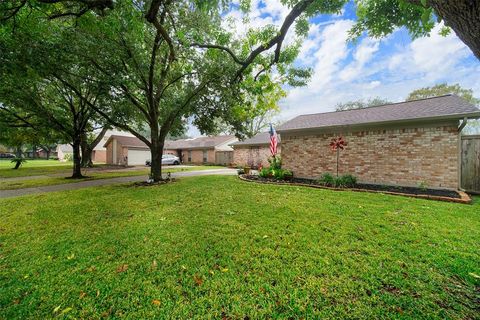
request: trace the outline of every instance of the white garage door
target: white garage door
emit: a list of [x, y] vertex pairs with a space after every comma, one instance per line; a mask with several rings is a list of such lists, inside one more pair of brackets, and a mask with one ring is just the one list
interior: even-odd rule
[[150, 151], [148, 150], [139, 150], [129, 149], [128, 152], [128, 165], [145, 165], [145, 160], [150, 160], [151, 156]]

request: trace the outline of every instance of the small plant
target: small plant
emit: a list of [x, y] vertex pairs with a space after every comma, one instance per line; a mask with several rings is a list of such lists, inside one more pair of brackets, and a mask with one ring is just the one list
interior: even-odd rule
[[327, 172], [327, 173], [322, 174], [322, 175], [318, 181], [321, 185], [332, 187], [335, 186], [336, 181], [335, 177], [331, 174]]
[[[347, 174], [340, 177], [341, 183], [341, 187], [346, 187], [350, 188], [354, 187], [357, 183], [357, 178], [354, 176], [350, 174]], [[340, 186], [338, 182], [336, 186]]]
[[272, 156], [272, 157], [268, 159], [268, 161], [270, 165], [270, 169], [275, 170], [281, 169], [282, 167], [282, 161], [280, 156]]
[[73, 154], [69, 153], [68, 153], [64, 155], [64, 160], [67, 161], [73, 161]]
[[422, 191], [426, 191], [428, 189], [428, 185], [426, 181], [420, 181], [418, 185], [418, 188], [422, 190]]
[[357, 178], [351, 174], [347, 174], [339, 177], [335, 177], [330, 173], [324, 173], [318, 181], [319, 184], [330, 187], [343, 188], [350, 188], [355, 186], [357, 182]]
[[27, 160], [23, 158], [15, 158], [11, 160], [11, 163], [15, 163], [15, 165], [13, 169], [19, 169], [19, 168], [22, 164], [27, 162]]
[[270, 168], [262, 168], [259, 172], [259, 176], [263, 178], [266, 178], [270, 176], [271, 174], [270, 170], [268, 169]]

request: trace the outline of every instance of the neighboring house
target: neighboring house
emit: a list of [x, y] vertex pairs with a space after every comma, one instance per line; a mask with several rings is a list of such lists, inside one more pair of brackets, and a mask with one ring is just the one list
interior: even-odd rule
[[177, 155], [179, 156], [183, 163], [191, 163], [196, 164], [209, 163], [225, 165], [230, 165], [233, 161], [233, 148], [229, 145], [239, 140], [234, 135], [222, 135], [220, 136], [214, 136], [200, 137], [189, 139], [185, 139], [173, 141], [169, 141], [166, 145], [165, 149], [177, 150]]
[[318, 177], [324, 172], [336, 173], [336, 153], [330, 149], [329, 143], [334, 138], [341, 136], [348, 142], [345, 150], [340, 150], [339, 174], [352, 174], [358, 177], [360, 182], [392, 185], [415, 186], [422, 185], [435, 188], [455, 189], [459, 188], [460, 178], [460, 133], [468, 118], [480, 118], [480, 110], [454, 94], [437, 97], [348, 111], [301, 115], [281, 125], [277, 130], [281, 135], [283, 167], [293, 171], [294, 175], [301, 177]]
[[[268, 166], [269, 164], [268, 160], [271, 156], [270, 147], [270, 136], [269, 132], [263, 132], [258, 134], [251, 138], [231, 144], [234, 150], [233, 157], [233, 164], [240, 166], [247, 166], [257, 168], [260, 166]], [[277, 135], [278, 143], [277, 149], [277, 153], [280, 154], [281, 152], [281, 142], [280, 135]]]
[[[178, 156], [182, 163], [193, 164], [202, 164], [206, 163], [217, 164], [230, 164], [233, 159], [233, 150], [229, 145], [238, 139], [233, 136], [212, 136], [210, 137], [201, 137], [190, 139], [185, 139], [165, 142], [164, 154], [172, 154]], [[146, 144], [136, 137], [128, 137], [112, 135], [104, 145], [107, 150], [106, 162], [109, 164], [126, 165], [144, 165], [147, 160], [151, 160], [151, 155], [150, 150]]]
[[[131, 133], [117, 130], [113, 129], [114, 130], [108, 130], [105, 134], [103, 138], [97, 145], [92, 152], [92, 162], [105, 163], [107, 162], [107, 150], [104, 146], [107, 141], [112, 135], [120, 136], [135, 137]], [[57, 146], [57, 151], [59, 160], [65, 160], [65, 157], [72, 159], [73, 155], [73, 147], [69, 144], [63, 144]]]
[[69, 144], [61, 144], [59, 145], [58, 145], [56, 150], [57, 156], [60, 161], [65, 161], [69, 159], [73, 159], [73, 149], [71, 145]]

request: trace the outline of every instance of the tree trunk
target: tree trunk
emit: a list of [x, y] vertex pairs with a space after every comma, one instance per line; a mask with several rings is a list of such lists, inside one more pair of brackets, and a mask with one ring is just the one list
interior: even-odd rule
[[81, 145], [81, 166], [85, 168], [88, 167], [90, 168], [93, 167], [92, 154], [93, 150], [89, 145], [87, 140], [86, 142], [86, 134], [85, 136], [82, 140]]
[[151, 158], [151, 177], [155, 183], [156, 182], [163, 180], [162, 175], [162, 157], [163, 153], [164, 139], [163, 140], [156, 138], [152, 137]]
[[46, 160], [49, 160], [50, 158], [51, 150], [49, 149], [44, 150], [46, 151]]
[[[435, 12], [435, 14], [444, 20], [446, 26], [451, 27], [459, 38], [470, 48], [475, 56], [480, 60], [480, 1], [476, 0], [456, 0], [452, 1], [440, 0], [428, 0], [427, 4], [433, 8]], [[410, 3], [420, 4], [421, 0], [409, 0]]]
[[16, 157], [18, 158], [22, 158], [22, 147], [20, 146], [19, 145], [16, 149]]
[[82, 178], [83, 176], [81, 172], [81, 163], [80, 150], [81, 140], [82, 139], [78, 138], [74, 140], [72, 145], [73, 149], [73, 171], [72, 178]]
[[81, 145], [82, 155], [82, 167], [93, 167], [92, 154], [94, 149], [103, 138], [108, 130], [108, 126], [105, 126], [100, 132], [97, 136], [92, 142], [93, 143], [88, 143], [88, 139], [86, 134], [82, 135], [82, 141]]

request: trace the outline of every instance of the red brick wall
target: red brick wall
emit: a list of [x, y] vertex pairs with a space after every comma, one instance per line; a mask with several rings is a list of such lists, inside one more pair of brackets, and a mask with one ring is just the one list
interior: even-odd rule
[[292, 170], [297, 177], [318, 177], [324, 172], [336, 173], [336, 153], [330, 149], [329, 144], [333, 137], [343, 136], [348, 145], [344, 150], [340, 151], [340, 158], [339, 173], [344, 174], [350, 173], [358, 177], [361, 182], [410, 186], [417, 186], [421, 183], [434, 188], [445, 188], [454, 189], [458, 188], [458, 138], [457, 123], [450, 124], [386, 129], [367, 129], [360, 131], [298, 135], [282, 133], [282, 151], [283, 167]]
[[[188, 157], [189, 151], [188, 149], [184, 149], [183, 151], [182, 149], [183, 157], [183, 163], [188, 164], [200, 164], [204, 163], [203, 160], [203, 150], [201, 149], [197, 149], [191, 150], [191, 161], [188, 161]], [[205, 163], [215, 163], [215, 150], [213, 149], [204, 149], [207, 150], [207, 162]]]

